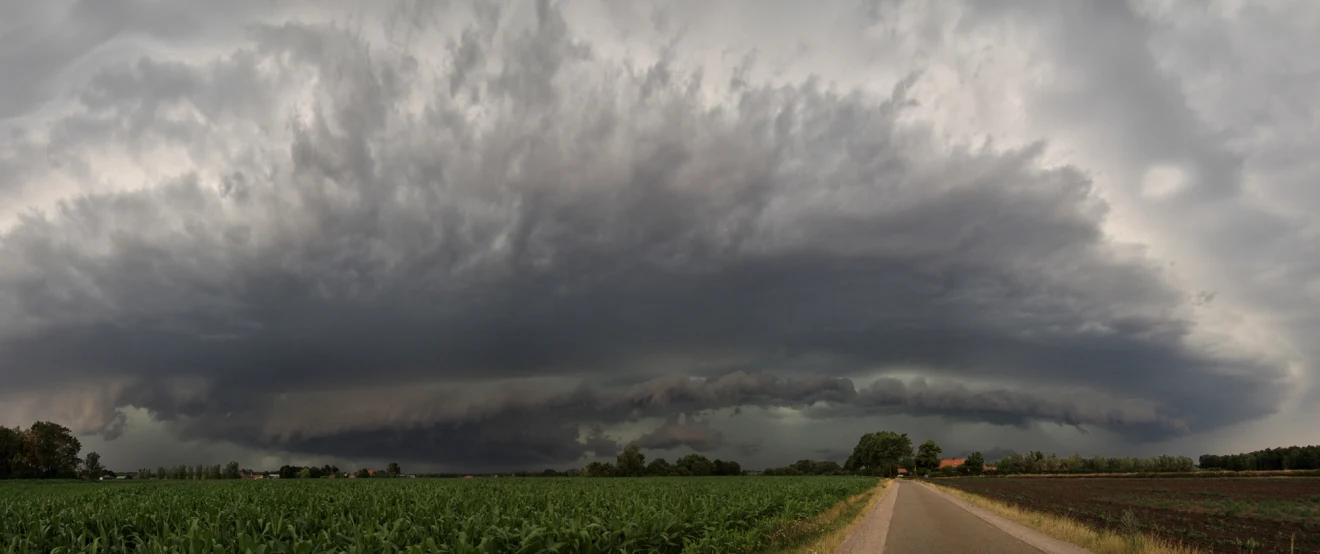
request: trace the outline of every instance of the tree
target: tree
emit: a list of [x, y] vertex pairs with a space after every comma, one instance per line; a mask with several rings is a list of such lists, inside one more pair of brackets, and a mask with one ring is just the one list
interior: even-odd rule
[[680, 475], [703, 476], [708, 476], [714, 474], [714, 465], [709, 459], [702, 455], [694, 453], [679, 459], [676, 464]]
[[241, 476], [239, 464], [235, 461], [230, 461], [225, 467], [223, 477], [227, 479], [239, 479]]
[[801, 459], [789, 466], [802, 475], [810, 475], [814, 474], [815, 467], [815, 461], [808, 459]]
[[23, 444], [21, 431], [17, 428], [9, 428], [0, 426], [0, 479], [7, 479], [19, 473], [18, 463]]
[[941, 449], [933, 440], [927, 440], [920, 445], [915, 460], [914, 459], [917, 472], [926, 472], [933, 471], [939, 468]]
[[583, 471], [584, 475], [588, 477], [611, 477], [616, 475], [617, 471], [614, 465], [610, 463], [604, 463], [597, 461], [593, 461], [586, 466]]
[[719, 476], [738, 476], [742, 475], [742, 469], [739, 463], [735, 461], [728, 461], [717, 459], [712, 462], [713, 470], [712, 474]]
[[896, 476], [899, 465], [904, 458], [912, 456], [912, 447], [910, 438], [905, 433], [901, 434], [885, 431], [862, 435], [844, 467], [856, 471], [862, 471], [872, 475], [880, 474], [887, 477]]
[[37, 421], [20, 434], [22, 445], [18, 464], [24, 476], [39, 478], [75, 477], [80, 463], [78, 456], [82, 446], [67, 427], [51, 422]]
[[307, 478], [311, 478], [312, 476], [310, 469], [306, 467], [304, 467], [297, 473], [297, 477], [305, 479]]
[[355, 474], [355, 478], [368, 478], [372, 476], [369, 470], [364, 468], [358, 470]]
[[818, 475], [837, 475], [843, 473], [843, 468], [836, 462], [831, 460], [829, 461], [820, 461], [815, 463], [813, 470], [813, 474]]
[[985, 463], [983, 455], [978, 451], [970, 454], [965, 460], [962, 465], [966, 472], [974, 474], [978, 474], [983, 472]]
[[675, 475], [673, 466], [664, 458], [656, 458], [647, 466], [646, 473], [651, 476], [671, 476]]
[[91, 479], [99, 479], [103, 470], [105, 469], [100, 462], [100, 455], [94, 451], [87, 454], [83, 469], [83, 475], [84, 475]]
[[396, 477], [402, 474], [400, 465], [396, 462], [390, 462], [387, 467], [386, 473], [392, 477]]
[[641, 476], [645, 474], [645, 456], [635, 444], [629, 444], [616, 456], [617, 467], [618, 473], [622, 476]]

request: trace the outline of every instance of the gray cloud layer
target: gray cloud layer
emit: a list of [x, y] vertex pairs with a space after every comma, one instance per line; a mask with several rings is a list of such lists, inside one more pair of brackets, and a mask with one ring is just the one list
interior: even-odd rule
[[[947, 148], [933, 125], [914, 123], [923, 73], [913, 72], [883, 93], [842, 88], [814, 80], [782, 83], [745, 73], [725, 82], [671, 59], [628, 59], [544, 1], [526, 15], [490, 2], [453, 8], [474, 16], [462, 31], [417, 19], [405, 39], [383, 44], [341, 25], [281, 21], [252, 24], [240, 43], [201, 60], [159, 52], [102, 66], [72, 87], [71, 104], [41, 132], [11, 133], [0, 156], [0, 194], [25, 195], [42, 178], [75, 183], [60, 203], [18, 216], [0, 238], [0, 377], [14, 394], [43, 401], [7, 404], [11, 414], [59, 413], [86, 432], [122, 433], [122, 407], [143, 408], [190, 440], [227, 441], [256, 449], [454, 464], [561, 464], [612, 452], [623, 439], [600, 428], [659, 417], [668, 421], [635, 439], [645, 447], [705, 450], [759, 444], [758, 437], [728, 437], [714, 427], [670, 419], [744, 407], [791, 408], [811, 417], [867, 422], [898, 413], [1021, 426], [1040, 421], [1107, 430], [1134, 442], [1207, 432], [1274, 414], [1287, 394], [1290, 376], [1280, 359], [1234, 341], [1212, 348], [1195, 339], [1199, 291], [1181, 291], [1155, 258], [1122, 245], [1105, 230], [1113, 209], [1086, 168], [1045, 163], [1048, 140], [1009, 148]], [[1197, 117], [1164, 88], [1106, 98], [1123, 114], [1136, 99], [1159, 98], [1166, 136], [1140, 135], [1226, 180], [1236, 170], [1198, 135], [1176, 135]], [[107, 38], [89, 35], [86, 42], [22, 63], [32, 84], [6, 89], [0, 117], [31, 110], [52, 67]], [[1234, 182], [1196, 175], [1199, 194], [1232, 199]], [[141, 183], [96, 188], [116, 167]]]

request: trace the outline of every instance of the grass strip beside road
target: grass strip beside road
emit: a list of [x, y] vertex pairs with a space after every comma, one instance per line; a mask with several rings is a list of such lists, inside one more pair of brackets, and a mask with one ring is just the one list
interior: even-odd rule
[[936, 488], [1003, 517], [1054, 538], [1080, 546], [1098, 554], [1198, 554], [1202, 551], [1138, 532], [1123, 533], [1094, 529], [1080, 522], [1068, 518], [1026, 510], [1001, 502], [953, 488], [930, 483]]
[[780, 550], [777, 554], [832, 554], [838, 551], [842, 543], [852, 532], [863, 515], [870, 512], [872, 507], [883, 498], [887, 489], [895, 484], [893, 479], [884, 479], [871, 489], [840, 502], [828, 510], [816, 516], [799, 522], [800, 538], [793, 546]]

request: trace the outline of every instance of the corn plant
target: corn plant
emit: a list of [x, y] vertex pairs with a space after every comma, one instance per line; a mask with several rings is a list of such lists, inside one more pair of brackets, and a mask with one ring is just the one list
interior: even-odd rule
[[845, 477], [572, 479], [564, 478], [366, 480], [217, 481], [158, 481], [48, 484], [0, 483], [0, 553], [154, 552], [270, 554], [439, 552], [444, 553], [710, 553], [753, 552], [776, 548], [782, 530], [874, 485], [874, 479]]

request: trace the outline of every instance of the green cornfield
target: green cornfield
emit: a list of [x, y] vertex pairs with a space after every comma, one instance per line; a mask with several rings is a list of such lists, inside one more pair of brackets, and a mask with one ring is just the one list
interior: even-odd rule
[[802, 539], [811, 529], [801, 523], [846, 498], [867, 491], [877, 482], [865, 477], [711, 477], [695, 478], [584, 479], [568, 478], [301, 480], [267, 481], [0, 482], [0, 553], [134, 552], [153, 553], [382, 553], [386, 552], [507, 553], [557, 552], [604, 553], [726, 553], [770, 551]]

